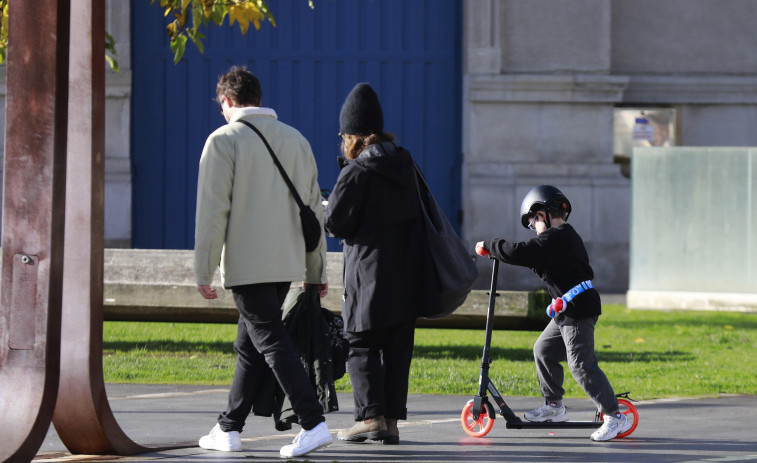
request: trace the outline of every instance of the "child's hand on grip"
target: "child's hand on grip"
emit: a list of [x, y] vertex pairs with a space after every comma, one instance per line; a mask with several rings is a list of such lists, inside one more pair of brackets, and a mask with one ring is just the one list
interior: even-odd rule
[[564, 310], [564, 300], [561, 298], [552, 299], [552, 303], [547, 307], [546, 311], [548, 316], [552, 318], [556, 317], [560, 312]]

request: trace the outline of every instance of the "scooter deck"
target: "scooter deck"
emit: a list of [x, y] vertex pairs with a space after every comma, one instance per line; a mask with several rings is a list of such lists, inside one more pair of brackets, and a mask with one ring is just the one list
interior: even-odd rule
[[602, 421], [575, 421], [553, 422], [549, 421], [545, 422], [538, 422], [522, 421], [518, 422], [506, 421], [506, 429], [522, 429], [545, 428], [598, 428], [602, 425]]

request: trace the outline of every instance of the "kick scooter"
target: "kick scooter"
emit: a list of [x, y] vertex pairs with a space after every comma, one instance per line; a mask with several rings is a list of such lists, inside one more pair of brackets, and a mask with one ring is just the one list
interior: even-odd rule
[[[496, 415], [487, 395], [488, 390], [505, 420], [507, 429], [556, 428], [599, 428], [603, 422], [603, 414], [598, 410], [593, 421], [535, 422], [525, 421], [515, 415], [489, 377], [489, 367], [491, 363], [490, 350], [492, 335], [495, 303], [497, 295], [496, 289], [499, 261], [493, 258], [493, 265], [486, 324], [485, 342], [483, 352], [479, 382], [478, 394], [466, 404], [462, 411], [461, 422], [464, 431], [471, 437], [484, 437], [492, 429]], [[631, 434], [637, 427], [639, 420], [639, 415], [635, 406], [630, 401], [628, 392], [617, 394], [621, 412], [632, 422], [632, 428], [616, 437], [625, 437]]]

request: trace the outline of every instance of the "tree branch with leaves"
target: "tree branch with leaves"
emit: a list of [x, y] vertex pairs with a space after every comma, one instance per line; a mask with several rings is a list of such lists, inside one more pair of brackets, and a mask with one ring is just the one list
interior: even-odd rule
[[[150, 0], [151, 4], [158, 3], [165, 17], [172, 17], [173, 21], [166, 27], [166, 33], [170, 39], [169, 46], [174, 55], [174, 63], [178, 63], [182, 58], [185, 52], [187, 41], [193, 42], [200, 52], [204, 52], [203, 41], [205, 37], [200, 27], [221, 26], [228, 15], [230, 28], [238, 24], [241, 34], [245, 35], [252, 23], [256, 30], [260, 29], [261, 23], [267, 20], [275, 27], [275, 19], [265, 0]], [[10, 0], [0, 0], [0, 65], [5, 61], [8, 47], [8, 8]], [[106, 60], [113, 70], [119, 70], [116, 58], [115, 42], [112, 36], [106, 33]], [[314, 0], [307, 0], [310, 8], [314, 8]]]
[[[211, 25], [220, 26], [224, 23], [226, 17], [229, 16], [229, 26], [233, 27], [236, 22], [242, 35], [246, 34], [251, 23], [256, 30], [260, 30], [261, 22], [268, 20], [275, 28], [276, 24], [273, 15], [265, 0], [151, 0], [151, 5], [158, 1], [164, 12], [165, 17], [171, 16], [175, 19], [165, 28], [170, 40], [170, 48], [174, 53], [174, 62], [177, 63], [182, 59], [188, 40], [193, 42], [200, 52], [204, 53], [203, 40], [206, 36], [199, 30], [202, 26], [207, 27]], [[314, 7], [314, 0], [307, 0], [310, 8]]]

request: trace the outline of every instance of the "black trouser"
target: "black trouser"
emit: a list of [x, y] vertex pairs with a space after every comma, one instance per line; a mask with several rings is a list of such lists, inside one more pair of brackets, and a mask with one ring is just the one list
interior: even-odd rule
[[283, 325], [281, 307], [291, 284], [287, 282], [244, 285], [231, 288], [236, 305], [240, 313], [237, 338], [234, 344], [238, 357], [228, 400], [227, 410], [219, 416], [218, 423], [223, 431], [241, 431], [250, 412], [256, 395], [260, 387], [264, 372], [270, 367], [283, 390], [291, 402], [299, 423], [305, 430], [309, 430], [325, 420], [322, 409], [296, 351]]
[[388, 328], [358, 332], [345, 332], [350, 344], [350, 351], [348, 361], [348, 370], [353, 389], [354, 403], [354, 416], [356, 421], [361, 421], [380, 415], [390, 418], [405, 420], [407, 416], [407, 403], [409, 371], [413, 352], [415, 319]]

